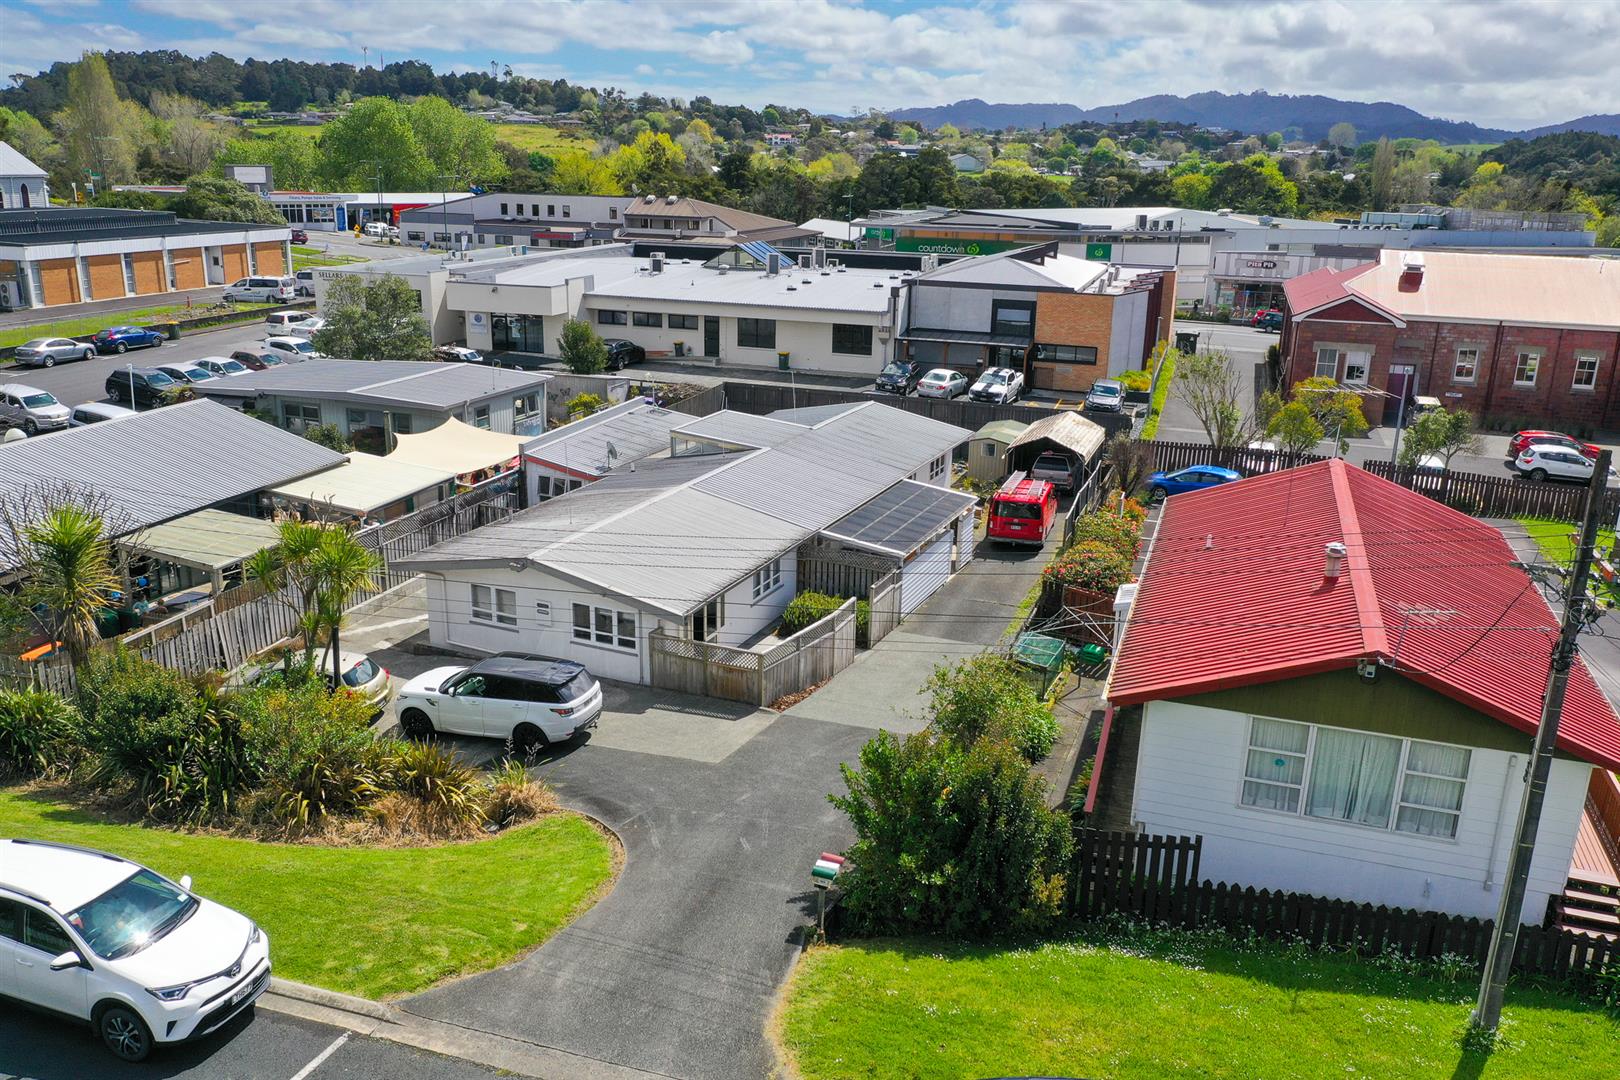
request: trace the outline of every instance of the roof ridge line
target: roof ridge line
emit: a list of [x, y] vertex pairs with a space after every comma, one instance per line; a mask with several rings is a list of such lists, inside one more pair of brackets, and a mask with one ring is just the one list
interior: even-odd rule
[[1363, 537], [1347, 471], [1348, 465], [1341, 459], [1333, 458], [1328, 466], [1333, 486], [1335, 506], [1341, 530], [1341, 537], [1357, 537], [1354, 542], [1342, 541], [1346, 546], [1346, 563], [1356, 604], [1364, 651], [1375, 656], [1388, 656], [1389, 648], [1381, 608], [1366, 556], [1366, 543]]

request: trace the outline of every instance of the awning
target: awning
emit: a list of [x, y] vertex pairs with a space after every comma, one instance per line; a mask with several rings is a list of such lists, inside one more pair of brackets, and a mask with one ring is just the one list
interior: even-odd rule
[[423, 433], [398, 435], [396, 447], [386, 460], [417, 464], [447, 471], [459, 476], [510, 463], [520, 457], [524, 444], [534, 437], [503, 434], [471, 426], [453, 418]]
[[906, 479], [891, 487], [823, 531], [822, 535], [854, 547], [903, 559], [913, 551], [932, 540], [945, 526], [971, 509], [977, 502], [976, 496]]
[[294, 502], [332, 507], [358, 514], [365, 514], [454, 481], [456, 474], [450, 470], [397, 459], [397, 454], [384, 457], [358, 452], [348, 454], [348, 463], [322, 473], [270, 489], [271, 496]]
[[898, 336], [902, 340], [969, 344], [1027, 348], [1032, 344], [1032, 338], [1012, 335], [960, 330], [910, 328]]
[[273, 522], [213, 509], [205, 509], [146, 529], [134, 535], [127, 544], [131, 551], [167, 562], [189, 566], [209, 572], [228, 568], [277, 543], [279, 539], [277, 526]]
[[1009, 451], [1044, 440], [1049, 440], [1089, 461], [1102, 448], [1108, 434], [1101, 426], [1072, 411], [1061, 411], [1031, 423], [1024, 432], [1009, 444]]

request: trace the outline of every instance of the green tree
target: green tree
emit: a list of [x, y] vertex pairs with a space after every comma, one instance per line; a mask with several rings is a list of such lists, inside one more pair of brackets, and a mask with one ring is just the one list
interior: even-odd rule
[[1264, 142], [1266, 146], [1269, 150], [1276, 151], [1282, 148], [1284, 140], [1282, 133], [1278, 132], [1271, 132], [1265, 137]]
[[590, 324], [582, 320], [569, 318], [565, 323], [560, 338], [560, 351], [563, 362], [574, 374], [593, 374], [602, 372], [607, 368], [608, 357], [605, 345]]
[[1411, 419], [1406, 428], [1399, 456], [1399, 463], [1405, 468], [1415, 468], [1426, 456], [1435, 455], [1441, 457], [1447, 470], [1453, 457], [1458, 453], [1477, 454], [1482, 452], [1482, 440], [1474, 429], [1474, 416], [1465, 410], [1436, 409], [1426, 411]]
[[144, 109], [134, 102], [119, 98], [104, 56], [100, 53], [88, 52], [68, 70], [66, 106], [52, 118], [62, 143], [69, 173], [81, 184], [93, 173], [96, 190], [135, 178], [136, 163], [149, 123]]
[[266, 135], [229, 139], [215, 159], [214, 172], [221, 172], [226, 164], [250, 165], [261, 164], [271, 167], [273, 180], [278, 188], [311, 190], [322, 183], [322, 162], [314, 140], [295, 131], [275, 130]]
[[606, 161], [592, 158], [585, 150], [566, 151], [556, 158], [552, 174], [552, 190], [559, 194], [596, 195], [614, 195], [623, 194], [624, 190]]
[[1393, 195], [1396, 164], [1395, 150], [1388, 137], [1384, 136], [1379, 139], [1373, 155], [1371, 175], [1371, 188], [1372, 208], [1376, 211], [1388, 209]]
[[328, 423], [313, 425], [305, 429], [304, 437], [310, 441], [338, 452], [347, 453], [354, 449], [353, 444], [337, 425]]
[[1294, 401], [1303, 403], [1328, 435], [1336, 439], [1341, 454], [1348, 449], [1348, 439], [1358, 437], [1366, 433], [1369, 426], [1364, 414], [1361, 395], [1342, 387], [1333, 379], [1322, 375], [1303, 380], [1293, 387], [1292, 397]]
[[175, 199], [169, 206], [178, 216], [197, 220], [259, 223], [285, 226], [287, 220], [268, 200], [251, 192], [239, 182], [218, 177], [196, 176], [188, 181], [185, 194]]
[[114, 606], [113, 597], [121, 585], [111, 565], [111, 544], [105, 535], [103, 518], [83, 505], [62, 504], [51, 507], [41, 520], [24, 528], [23, 602], [44, 625], [52, 640], [62, 641], [74, 668], [84, 661], [92, 646], [100, 640], [96, 619], [101, 610]]
[[1280, 450], [1290, 454], [1303, 454], [1314, 450], [1325, 436], [1325, 432], [1321, 424], [1303, 402], [1297, 400], [1280, 405], [1271, 416], [1265, 428], [1266, 436], [1278, 444]]
[[49, 172], [53, 171], [60, 161], [62, 150], [56, 139], [40, 121], [28, 112], [0, 107], [0, 140], [9, 144], [26, 158]]
[[627, 191], [658, 194], [673, 192], [679, 187], [686, 158], [685, 152], [667, 134], [648, 131], [639, 134], [631, 144], [620, 147], [606, 158], [606, 164], [621, 187]]
[[398, 191], [429, 190], [435, 183], [435, 169], [410, 123], [408, 108], [385, 97], [367, 97], [353, 104], [323, 129], [319, 143], [323, 175], [331, 190], [365, 191], [378, 189]]
[[316, 588], [315, 601], [318, 628], [327, 639], [332, 669], [332, 686], [343, 686], [340, 650], [340, 632], [348, 605], [356, 594], [375, 587], [377, 574], [383, 565], [377, 553], [362, 544], [346, 528], [330, 527], [323, 530], [319, 541], [309, 561], [309, 569]]
[[1330, 128], [1327, 137], [1330, 144], [1341, 149], [1351, 149], [1357, 144], [1357, 130], [1354, 125], [1348, 122], [1337, 122]]
[[1252, 428], [1246, 414], [1245, 399], [1248, 393], [1248, 381], [1229, 355], [1221, 350], [1210, 350], [1202, 353], [1182, 354], [1176, 358], [1173, 391], [1188, 408], [1203, 428], [1210, 444], [1218, 449], [1243, 446], [1250, 440]]
[[290, 610], [303, 640], [305, 668], [313, 667], [315, 646], [322, 627], [321, 614], [316, 604], [321, 584], [313, 569], [313, 563], [327, 525], [288, 519], [278, 526], [278, 542], [273, 546], [259, 551], [242, 562], [245, 576]]
[[937, 666], [922, 692], [929, 693], [933, 727], [966, 748], [985, 738], [1010, 741], [1031, 763], [1047, 757], [1059, 730], [1052, 710], [1034, 691], [1015, 662], [1002, 655], [982, 654], [949, 666]]
[[1173, 178], [1171, 183], [1172, 191], [1172, 200], [1175, 204], [1192, 209], [1214, 209], [1215, 205], [1212, 190], [1214, 181], [1210, 176], [1199, 173], [1190, 173]]
[[752, 156], [744, 149], [739, 147], [733, 149], [722, 157], [718, 165], [718, 176], [722, 184], [730, 190], [740, 195], [746, 195], [751, 191], [753, 183], [752, 170]]
[[189, 177], [201, 173], [207, 169], [224, 145], [226, 136], [220, 125], [208, 119], [209, 108], [201, 102], [183, 95], [158, 91], [151, 96], [150, 107], [159, 124], [163, 138], [162, 155], [183, 175]]
[[313, 335], [312, 346], [326, 355], [358, 360], [430, 360], [432, 353], [432, 340], [417, 291], [399, 276], [387, 274], [370, 283], [358, 275], [340, 275], [328, 285], [322, 304], [327, 325]]
[[501, 180], [507, 168], [495, 148], [495, 127], [488, 121], [461, 111], [441, 97], [429, 96], [420, 99], [407, 108], [408, 124], [435, 172], [435, 188], [462, 188], [472, 184], [486, 184]]

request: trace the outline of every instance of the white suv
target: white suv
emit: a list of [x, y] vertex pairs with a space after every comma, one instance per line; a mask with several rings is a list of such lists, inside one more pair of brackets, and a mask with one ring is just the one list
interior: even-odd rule
[[596, 726], [604, 702], [600, 685], [581, 663], [521, 653], [500, 653], [469, 666], [436, 668], [410, 681], [398, 694], [396, 701], [401, 728], [412, 738], [426, 738], [438, 733], [484, 736], [511, 741], [516, 749], [527, 754]]
[[[1590, 482], [1596, 463], [1577, 451], [1566, 448], [1560, 444], [1546, 443], [1532, 443], [1514, 460], [1513, 467], [1521, 476], [1538, 481], [1554, 478]], [[1612, 466], [1609, 471], [1611, 480], [1617, 473]]]
[[154, 1044], [177, 1043], [210, 1033], [253, 1004], [269, 985], [271, 969], [267, 936], [247, 917], [191, 893], [189, 876], [176, 884], [135, 863], [97, 851], [41, 841], [0, 839], [0, 996], [91, 1024], [111, 1052], [129, 1062], [144, 1060]]

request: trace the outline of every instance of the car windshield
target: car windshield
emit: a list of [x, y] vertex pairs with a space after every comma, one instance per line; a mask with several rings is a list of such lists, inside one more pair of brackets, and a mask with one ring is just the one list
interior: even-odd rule
[[293, 346], [295, 350], [304, 353], [313, 353], [314, 351], [313, 346], [306, 342], [300, 341]]
[[1039, 456], [1034, 464], [1034, 469], [1051, 469], [1068, 470], [1070, 466], [1069, 461], [1061, 455], [1048, 453]]
[[42, 407], [57, 404], [57, 399], [52, 395], [48, 393], [40, 393], [27, 396], [22, 399], [25, 406], [32, 407]]
[[98, 956], [110, 960], [129, 956], [153, 944], [187, 919], [197, 909], [198, 901], [153, 872], [143, 869], [98, 897], [68, 914], [68, 921]]
[[174, 381], [169, 375], [159, 372], [155, 372], [145, 377], [146, 381], [149, 386], [156, 387], [161, 387], [173, 385]]
[[265, 364], [271, 366], [280, 365], [283, 363], [281, 359], [273, 354], [264, 354], [259, 359]]
[[214, 378], [213, 374], [202, 368], [198, 367], [183, 368], [184, 375], [192, 381], [205, 381]]
[[224, 370], [231, 373], [243, 373], [246, 369], [242, 364], [234, 360], [226, 360], [218, 362], [218, 366]]
[[882, 375], [901, 377], [909, 375], [910, 371], [909, 367], [903, 364], [895, 363], [889, 363], [883, 370]]
[[375, 678], [379, 671], [378, 666], [368, 656], [343, 673], [343, 683], [352, 688], [367, 684]]
[[1000, 384], [1007, 382], [1007, 375], [1002, 372], [990, 372], [983, 377], [983, 381], [989, 384]]
[[1120, 388], [1116, 386], [1099, 384], [1093, 387], [1092, 394], [1103, 397], [1118, 396], [1121, 392]]

